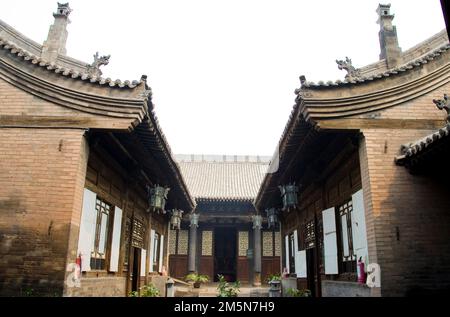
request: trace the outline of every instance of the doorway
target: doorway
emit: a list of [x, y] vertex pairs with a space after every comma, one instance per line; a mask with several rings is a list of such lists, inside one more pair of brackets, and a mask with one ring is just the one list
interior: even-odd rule
[[308, 248], [310, 249], [306, 249], [306, 253], [307, 273], [307, 287], [311, 292], [312, 296], [316, 296], [316, 280], [315, 259], [315, 248]]
[[223, 228], [215, 228], [214, 233], [214, 281], [218, 281], [218, 274], [223, 275], [228, 282], [232, 282], [236, 281], [236, 277], [237, 269], [236, 271], [237, 260], [236, 256], [237, 252], [237, 233], [235, 228], [229, 227], [225, 227]]
[[133, 252], [132, 253], [133, 258], [132, 259], [132, 266], [131, 287], [131, 291], [138, 291], [139, 287], [140, 271], [140, 262], [141, 249], [133, 247], [132, 248]]

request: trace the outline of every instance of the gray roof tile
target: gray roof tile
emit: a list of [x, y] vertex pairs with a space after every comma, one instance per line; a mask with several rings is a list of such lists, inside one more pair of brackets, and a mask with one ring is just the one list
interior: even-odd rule
[[213, 156], [176, 155], [177, 161], [191, 194], [197, 199], [239, 200], [252, 200], [255, 198], [260, 185], [269, 165], [270, 158], [268, 157]]

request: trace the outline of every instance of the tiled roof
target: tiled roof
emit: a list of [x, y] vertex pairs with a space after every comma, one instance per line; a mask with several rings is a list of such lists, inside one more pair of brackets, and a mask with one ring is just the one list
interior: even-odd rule
[[10, 51], [11, 54], [14, 54], [26, 61], [35, 65], [37, 65], [51, 72], [75, 79], [76, 79], [95, 84], [103, 85], [107, 85], [111, 87], [128, 88], [134, 88], [136, 87], [145, 81], [146, 76], [143, 76], [140, 81], [135, 80], [131, 81], [127, 80], [123, 81], [119, 79], [113, 80], [110, 78], [104, 78], [100, 76], [95, 76], [88, 74], [86, 68], [86, 72], [80, 71], [70, 68], [65, 67], [43, 60], [41, 57], [37, 56], [18, 46], [12, 42], [0, 37], [0, 48]]
[[450, 49], [450, 44], [445, 44], [426, 55], [413, 61], [398, 67], [380, 73], [367, 76], [355, 79], [348, 80], [326, 81], [328, 82], [320, 81], [318, 83], [303, 81], [300, 89], [295, 90], [298, 95], [302, 88], [311, 88], [330, 87], [348, 85], [363, 83], [391, 76], [394, 76], [400, 73], [402, 73], [414, 68], [419, 67], [427, 63], [443, 53]]
[[450, 123], [444, 127], [433, 133], [425, 137], [410, 144], [402, 146], [401, 153], [402, 151], [402, 155], [396, 157], [395, 160], [397, 164], [402, 165], [404, 161], [415, 156], [419, 155], [427, 149], [432, 147], [441, 140], [442, 140], [448, 137], [450, 133]]
[[269, 157], [245, 156], [233, 156], [175, 155], [177, 161], [191, 194], [193, 195], [196, 200], [253, 200], [256, 196], [257, 192], [267, 170], [270, 158]]
[[[195, 203], [180, 172], [154, 110], [151, 89], [147, 86], [146, 75], [142, 76], [140, 80], [128, 81], [115, 80], [87, 74], [87, 64], [64, 55], [59, 55], [56, 63], [50, 63], [39, 56], [42, 46], [21, 34], [0, 20], [0, 50], [6, 51], [2, 55], [12, 54], [15, 59], [22, 65], [30, 64], [43, 70], [72, 80], [83, 81], [89, 84], [106, 87], [121, 88], [122, 96], [116, 94], [100, 95], [90, 91], [86, 93], [70, 85], [66, 86], [59, 86], [51, 81], [45, 82], [45, 88], [37, 90], [42, 86], [36, 86], [35, 94], [42, 98], [58, 104], [60, 96], [64, 97], [64, 106], [84, 112], [110, 117], [129, 118], [133, 119], [130, 130], [134, 130], [146, 148], [160, 161], [163, 168], [168, 170], [169, 185], [183, 197], [179, 203], [187, 212], [195, 208]], [[33, 72], [24, 71], [11, 67], [11, 71], [17, 82], [24, 80], [20, 76], [32, 78], [29, 85], [25, 87], [30, 91], [33, 84], [41, 83]], [[3, 65], [0, 59], [0, 71]], [[129, 92], [137, 92], [134, 94], [126, 94]]]

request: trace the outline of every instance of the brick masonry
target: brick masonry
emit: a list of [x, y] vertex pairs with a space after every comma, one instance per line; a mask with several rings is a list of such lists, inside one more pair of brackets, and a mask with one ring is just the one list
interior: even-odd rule
[[66, 294], [70, 296], [83, 297], [123, 297], [126, 291], [126, 277], [101, 277], [97, 278], [82, 278], [80, 282], [80, 287], [75, 287], [70, 289]]
[[450, 242], [449, 238], [450, 226], [450, 193], [447, 186], [443, 186], [430, 177], [410, 174], [407, 169], [394, 163], [394, 157], [399, 154], [400, 145], [425, 136], [433, 131], [421, 130], [394, 130], [376, 129], [363, 131], [364, 139], [361, 145], [361, 170], [363, 186], [365, 195], [366, 219], [368, 231], [369, 262], [377, 262], [381, 267], [381, 291], [383, 296], [405, 295], [425, 289], [433, 290], [450, 288], [450, 277], [446, 272], [450, 272]]
[[4, 128], [0, 130], [0, 230], [1, 234], [0, 253], [0, 294], [23, 295], [27, 292], [44, 295], [61, 295], [63, 290], [65, 270], [68, 254], [68, 245], [74, 243], [73, 236], [78, 230], [73, 227], [78, 227], [81, 200], [80, 186], [84, 178], [83, 169], [85, 162], [83, 130], [73, 129], [60, 129], [56, 131], [51, 129]]
[[[423, 129], [361, 129], [362, 135], [359, 150], [362, 184], [364, 190], [369, 258], [370, 262], [375, 262], [381, 265], [381, 296], [402, 296], [425, 290], [447, 289], [450, 285], [450, 275], [441, 273], [450, 272], [450, 213], [450, 195], [449, 189], [430, 177], [410, 174], [406, 168], [395, 164], [394, 157], [400, 154], [401, 145], [413, 142], [435, 131], [423, 126]], [[378, 113], [378, 118], [413, 120], [429, 119], [442, 121], [444, 126], [445, 113], [437, 109], [432, 100], [442, 98], [450, 89], [450, 85], [446, 84], [417, 98]]]

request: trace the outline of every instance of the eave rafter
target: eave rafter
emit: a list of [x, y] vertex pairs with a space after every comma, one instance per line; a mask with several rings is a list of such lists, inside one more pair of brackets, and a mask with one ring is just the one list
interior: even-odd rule
[[7, 52], [7, 50], [0, 50], [0, 78], [14, 86], [33, 95], [55, 104], [83, 113], [115, 119], [124, 119], [129, 121], [128, 129], [131, 129], [141, 121], [147, 115], [146, 98], [137, 94], [145, 88], [137, 87], [136, 90], [128, 88], [127, 90], [115, 87], [91, 87], [92, 83], [88, 82], [73, 82], [72, 78], [49, 72], [41, 67], [32, 63], [23, 63], [18, 56]]
[[[319, 120], [335, 119], [365, 114], [372, 112], [378, 111], [404, 103], [428, 93], [429, 92], [450, 82], [450, 63], [445, 64], [427, 75], [419, 77], [411, 81], [384, 89], [375, 90], [375, 91], [362, 94], [358, 94], [355, 88], [356, 95], [347, 97], [335, 98], [314, 98], [314, 91], [311, 92], [311, 97], [302, 97], [305, 106], [302, 112], [306, 119]], [[320, 91], [315, 94], [320, 96]]]

